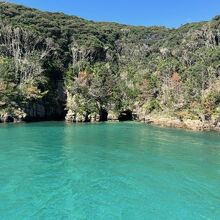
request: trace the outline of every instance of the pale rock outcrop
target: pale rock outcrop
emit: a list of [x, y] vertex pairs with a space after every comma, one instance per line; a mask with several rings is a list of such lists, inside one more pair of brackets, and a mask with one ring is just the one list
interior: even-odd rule
[[108, 114], [108, 121], [117, 121], [118, 119], [118, 114], [112, 111], [109, 111]]

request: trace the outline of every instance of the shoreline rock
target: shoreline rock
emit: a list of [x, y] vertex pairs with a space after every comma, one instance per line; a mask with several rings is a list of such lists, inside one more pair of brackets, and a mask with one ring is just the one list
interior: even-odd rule
[[216, 125], [214, 123], [210, 122], [203, 122], [199, 120], [194, 120], [190, 119], [182, 120], [176, 118], [160, 117], [150, 117], [140, 120], [140, 122], [143, 122], [147, 124], [151, 124], [160, 126], [164, 127], [177, 128], [195, 131], [220, 131], [220, 125], [219, 121]]
[[[199, 120], [188, 119], [182, 120], [179, 119], [174, 117], [154, 116], [148, 115], [150, 116], [139, 117], [133, 119], [133, 121], [141, 122], [143, 123], [155, 125], [163, 127], [173, 128], [184, 129], [194, 131], [216, 131], [220, 132], [220, 121], [215, 123], [213, 122], [209, 122], [207, 121], [203, 122]], [[95, 114], [85, 115], [78, 115], [71, 111], [68, 111], [67, 113], [64, 121], [72, 123], [83, 123], [87, 122], [91, 123], [95, 122], [99, 122], [99, 115]], [[24, 114], [16, 115], [6, 113], [0, 115], [0, 123], [11, 123], [30, 122], [26, 118]], [[115, 122], [119, 122], [117, 115], [111, 112], [108, 117], [108, 121], [110, 122], [115, 121]], [[50, 119], [45, 118], [42, 120], [42, 117], [32, 121], [34, 122], [36, 121], [51, 121]]]

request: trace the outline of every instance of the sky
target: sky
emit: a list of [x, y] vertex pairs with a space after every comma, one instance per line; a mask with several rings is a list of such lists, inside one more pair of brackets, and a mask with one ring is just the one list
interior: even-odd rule
[[116, 22], [124, 24], [148, 26], [159, 25], [157, 26], [178, 27], [183, 24], [193, 22], [209, 20], [215, 16], [220, 14], [220, 0], [8, 0], [11, 2], [43, 10], [55, 12], [63, 12], [71, 15], [75, 15], [89, 20], [98, 21], [107, 21]]

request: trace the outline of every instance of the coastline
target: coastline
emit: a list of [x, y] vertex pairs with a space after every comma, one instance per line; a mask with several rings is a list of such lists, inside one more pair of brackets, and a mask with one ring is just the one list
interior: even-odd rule
[[[220, 123], [219, 121], [216, 125], [212, 122], [203, 122], [199, 120], [188, 119], [182, 120], [179, 119], [174, 117], [156, 116], [147, 116], [147, 117], [140, 119], [133, 119], [132, 121], [151, 125], [155, 125], [160, 127], [181, 129], [195, 131], [213, 131], [220, 132]], [[57, 121], [61, 121], [66, 122], [70, 124], [84, 124], [103, 123], [100, 121], [80, 122], [73, 122], [63, 119], [62, 121], [59, 117], [59, 119], [42, 119], [44, 120], [39, 119], [28, 121], [23, 120], [19, 120], [9, 121], [11, 120], [5, 121], [1, 121], [0, 119], [0, 124], [8, 124], [29, 123], [42, 122]], [[117, 119], [110, 119], [105, 122], [121, 122]]]
[[143, 120], [140, 120], [140, 122], [144, 122], [143, 123], [155, 125], [163, 127], [174, 128], [189, 130], [194, 131], [215, 131], [220, 132], [220, 123], [215, 124], [211, 122], [203, 122], [199, 120], [185, 119], [187, 120], [181, 120], [177, 118], [172, 118], [166, 117], [160, 116], [162, 117], [148, 117]]

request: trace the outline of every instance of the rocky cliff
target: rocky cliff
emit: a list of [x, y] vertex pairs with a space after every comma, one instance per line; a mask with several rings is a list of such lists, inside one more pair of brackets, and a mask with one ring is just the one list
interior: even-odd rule
[[[197, 127], [215, 129], [219, 127], [220, 109], [220, 45], [220, 17], [215, 17], [212, 21], [187, 24], [177, 29], [170, 29], [163, 27], [138, 27], [122, 25], [114, 23], [98, 23], [59, 13], [43, 12], [17, 5], [0, 2], [0, 122], [21, 121], [52, 120], [63, 119], [73, 122], [82, 122], [116, 120], [136, 120], [166, 124], [164, 121], [177, 121], [166, 123], [172, 125], [190, 127], [190, 121], [197, 122]], [[158, 121], [158, 117], [164, 118]]]

